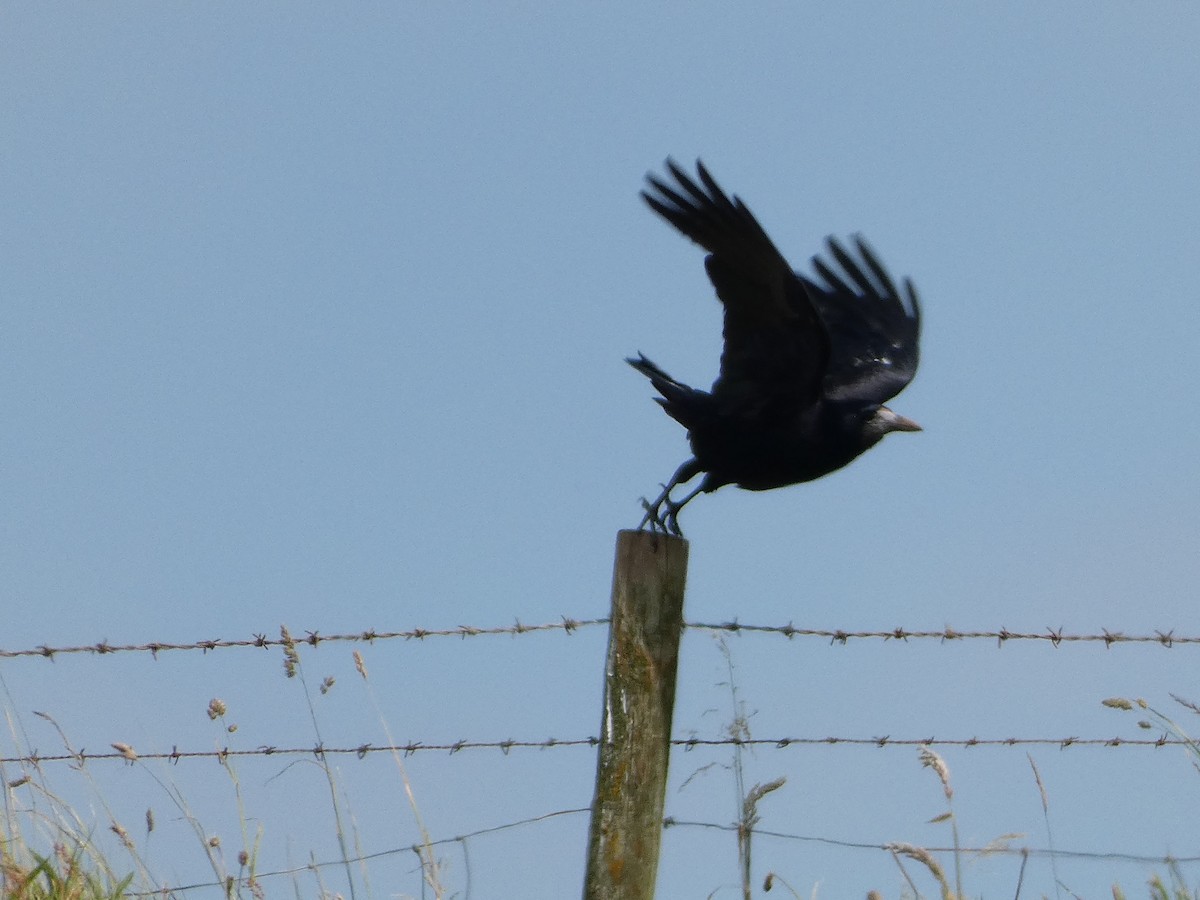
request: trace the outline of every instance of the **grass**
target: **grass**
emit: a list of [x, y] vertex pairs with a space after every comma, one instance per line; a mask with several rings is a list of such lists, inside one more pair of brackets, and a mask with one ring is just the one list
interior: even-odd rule
[[[962, 850], [958, 837], [957, 818], [952, 802], [954, 794], [949, 769], [942, 758], [927, 747], [920, 750], [921, 763], [935, 772], [941, 785], [946, 803], [946, 811], [933, 819], [931, 823], [947, 823], [952, 829], [954, 886], [941, 866], [928, 850], [908, 844], [893, 844], [893, 856], [911, 892], [911, 897], [919, 900], [925, 896], [904, 864], [905, 859], [918, 862], [933, 880], [940, 900], [965, 900], [969, 896], [963, 885], [963, 864], [968, 854]], [[1120, 697], [1102, 701], [1106, 707], [1129, 712], [1144, 711], [1151, 717], [1138, 723], [1144, 729], [1159, 727], [1182, 742], [1192, 758], [1193, 766], [1200, 772], [1200, 744], [1173, 719], [1142, 700], [1129, 701]], [[1200, 900], [1200, 890], [1189, 887], [1178, 866], [1170, 864], [1166, 881], [1158, 874], [1152, 875], [1147, 883], [1148, 896], [1153, 900]], [[1050, 821], [1048, 792], [1033, 758], [1027, 755], [1041, 800], [1046, 829], [1055, 897], [1067, 896], [1075, 900], [1080, 898], [1059, 879], [1054, 848], [1054, 836]], [[1007, 834], [997, 838], [980, 855], [1008, 848], [1009, 842], [1021, 835]], [[1172, 694], [1177, 705], [1195, 714], [1200, 714], [1200, 705]], [[1017, 900], [1022, 896], [1027, 854], [1023, 859], [1015, 890]], [[1120, 884], [1112, 884], [1111, 891], [1114, 900], [1127, 900], [1127, 896]], [[874, 891], [870, 895], [881, 900], [883, 895]]]
[[[25, 775], [5, 780], [4, 808], [0, 818], [0, 896], [6, 900], [98, 900], [124, 897], [134, 878], [133, 871], [121, 871], [93, 838], [92, 833], [74, 810], [48, 789], [38, 772], [37, 776]], [[25, 804], [16, 801], [18, 791], [30, 798]]]
[[[0, 900], [110, 900], [138, 896], [184, 899], [193, 887], [219, 888], [228, 900], [261, 900], [266, 896], [259, 870], [259, 854], [264, 830], [250, 812], [239, 771], [228, 753], [217, 757], [231, 788], [239, 829], [232, 851], [217, 833], [205, 827], [164, 767], [161, 773], [140, 760], [133, 746], [112, 743], [130, 766], [142, 766], [174, 810], [173, 820], [185, 824], [213, 874], [212, 884], [172, 888], [156, 877], [143, 853], [157, 827], [154, 811], [146, 809], [144, 830], [136, 840], [114, 812], [90, 774], [85, 753], [76, 749], [56, 720], [44, 713], [34, 713], [55, 728], [65, 755], [76, 757], [69, 767], [80, 775], [109, 824], [107, 829], [85, 821], [71, 804], [53, 792], [46, 781], [46, 765], [37, 762], [20, 720], [8, 712], [8, 728], [12, 745], [24, 759], [19, 772], [0, 771], [3, 782], [3, 808], [0, 812]], [[336, 837], [344, 879], [340, 890], [331, 889], [322, 876], [324, 865], [311, 858], [290, 873], [296, 897], [313, 895], [299, 880], [303, 875], [314, 879], [317, 897], [356, 899], [373, 896], [366, 859], [351, 809], [335, 770], [321, 753], [302, 763], [319, 767], [328, 792], [329, 819]], [[418, 849], [424, 889], [421, 896], [441, 900], [449, 896], [442, 883], [441, 865], [423, 823], [412, 784], [399, 754], [392, 756], [402, 789], [422, 837]], [[324, 745], [315, 698], [330, 693], [335, 679], [323, 678], [314, 692], [287, 629], [283, 627], [284, 673], [301, 684], [317, 747]], [[217, 748], [225, 748], [238, 729], [224, 700], [212, 698], [205, 713], [218, 731]], [[395, 745], [371, 688], [363, 656], [354, 650], [355, 669], [364, 684], [390, 744]]]
[[[964, 884], [964, 870], [971, 857], [1002, 853], [1023, 853], [1013, 898], [1021, 899], [1029, 853], [1014, 849], [1011, 844], [1024, 835], [1002, 834], [980, 850], [968, 851], [961, 847], [950, 768], [942, 757], [927, 746], [919, 749], [920, 764], [936, 774], [946, 806], [929, 824], [944, 824], [950, 829], [952, 870], [949, 874], [934, 851], [909, 843], [895, 842], [887, 847], [908, 888], [900, 894], [902, 900], [922, 900], [931, 895], [943, 900], [966, 900], [970, 895]], [[743, 746], [735, 744], [730, 766], [740, 804], [736, 830], [739, 868], [739, 888], [744, 900], [752, 897], [751, 845], [759, 818], [758, 803], [767, 794], [783, 786], [785, 778], [746, 788]], [[1192, 758], [1192, 764], [1200, 773], [1200, 743], [1190, 737], [1178, 722], [1143, 701], [1114, 698], [1103, 701], [1104, 706], [1124, 711], [1145, 711], [1150, 718], [1137, 723], [1145, 729], [1158, 727], [1182, 742]], [[727, 736], [748, 741], [751, 737], [750, 718], [736, 685], [736, 672], [728, 642], [718, 637], [718, 648], [724, 659], [728, 680], [717, 686], [728, 689], [732, 706], [730, 719], [724, 727]], [[1041, 801], [1055, 898], [1081, 899], [1059, 878], [1048, 791], [1032, 755], [1026, 754]], [[1150, 877], [1146, 885], [1150, 900], [1200, 900], [1200, 890], [1189, 887], [1178, 866], [1169, 863], [1167, 879], [1156, 873]], [[801, 895], [777, 872], [769, 871], [761, 886], [765, 893], [779, 885], [798, 900]], [[1200, 716], [1200, 705], [1171, 694], [1173, 701], [1185, 710]], [[1111, 887], [1113, 900], [1128, 900], [1122, 886], [1114, 883]], [[714, 767], [710, 764], [695, 771], [684, 782], [684, 787], [699, 774]], [[870, 890], [867, 900], [885, 900], [881, 891]], [[933, 893], [926, 892], [918, 883], [924, 879], [932, 882]], [[719, 889], [709, 894], [711, 900], [725, 889]], [[811, 896], [816, 900], [818, 889], [814, 886]]]
[[[79, 759], [71, 767], [85, 779], [99, 805], [98, 822], [88, 820], [52, 789], [42, 765], [27, 760], [18, 771], [0, 771], [3, 807], [0, 811], [0, 900], [106, 900], [151, 895], [167, 899], [192, 895], [163, 885], [143, 853], [157, 827], [153, 812], [147, 809], [144, 830], [136, 840], [120, 821], [92, 779], [85, 760], [51, 716], [36, 713], [55, 729], [66, 753]], [[219, 761], [230, 787], [240, 829], [229, 851], [219, 836], [205, 827], [176, 784], [145, 766], [131, 746], [112, 744], [132, 766], [144, 766], [192, 834], [214, 877], [213, 883], [229, 900], [262, 900], [265, 894], [258, 862], [264, 827], [253, 818], [238, 770], [229, 756]], [[895, 843], [887, 847], [905, 883], [900, 898], [962, 900], [971, 896], [966, 874], [973, 856], [1016, 851], [1009, 845], [1020, 835], [1002, 835], [982, 850], [970, 851], [961, 848], [952, 774], [944, 759], [929, 748], [921, 748], [918, 761], [935, 775], [946, 808], [929, 822], [948, 828], [952, 850], [947, 856], [913, 844]], [[739, 796], [735, 833], [739, 894], [746, 900], [758, 889], [801, 896], [781, 874], [771, 870], [759, 886], [751, 883], [752, 842], [762, 815], [759, 802], [784, 786], [784, 779], [747, 785], [742, 746], [737, 745], [728, 771]], [[318, 766], [327, 791], [329, 823], [339, 846], [343, 888], [350, 900], [375, 896], [353, 813], [334, 769], [321, 754], [305, 763]], [[393, 754], [397, 782], [421, 838], [416, 850], [425, 896], [441, 900], [451, 896], [401, 755]], [[1200, 771], [1200, 745], [1173, 719], [1144, 701], [1112, 698], [1103, 703], [1114, 710], [1146, 716], [1137, 723], [1143, 728], [1160, 728], [1182, 741]], [[306, 677], [297, 649], [284, 628], [284, 673], [300, 683], [318, 746], [323, 734], [316, 700], [334, 688], [333, 678], [325, 678], [314, 688]], [[1178, 866], [1168, 865], [1164, 875], [1154, 874], [1137, 894], [1156, 900], [1200, 900], [1200, 892], [1188, 885]], [[751, 716], [737, 690], [734, 664], [727, 644], [722, 640], [731, 710], [726, 732], [730, 737], [749, 738]], [[1028, 759], [1042, 805], [1055, 899], [1078, 897], [1060, 879], [1056, 864], [1048, 789], [1032, 757]], [[326, 883], [319, 865], [300, 865], [290, 872], [296, 896], [343, 897]], [[205, 710], [223, 745], [238, 731], [225, 702], [214, 697]], [[396, 745], [372, 691], [364, 659], [356, 650], [353, 661], [390, 746]], [[29, 747], [20, 722], [9, 713], [8, 726], [15, 747]], [[1020, 900], [1025, 886], [1025, 855], [1014, 888], [1016, 900]], [[1200, 705], [1172, 696], [1181, 708], [1200, 715]], [[1113, 900], [1128, 900], [1124, 888], [1114, 883], [1110, 889]], [[884, 894], [873, 890], [868, 896], [883, 900]]]
[[0, 856], [0, 896], [14, 900], [115, 900], [126, 896], [126, 890], [133, 879], [132, 873], [117, 881], [103, 861], [92, 858], [88, 847], [77, 843], [72, 849], [61, 843], [55, 844], [52, 856], [44, 857], [30, 850], [19, 838], [17, 842], [8, 842]]

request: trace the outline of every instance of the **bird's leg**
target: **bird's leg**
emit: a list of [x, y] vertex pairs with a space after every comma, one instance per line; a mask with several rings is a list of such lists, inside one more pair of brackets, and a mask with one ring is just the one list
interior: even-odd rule
[[[638, 527], [640, 531], [648, 526], [652, 529], [683, 537], [677, 521], [677, 516], [680, 509], [704, 488], [698, 488], [689, 494], [680, 502], [676, 503], [670, 499], [669, 494], [676, 486], [689, 480], [701, 471], [696, 459], [690, 459], [680, 466], [668, 483], [662, 486], [663, 490], [652, 503], [645, 498], [641, 500], [645, 513]], [[665, 515], [660, 513], [663, 506], [667, 507]]]
[[660, 530], [667, 532], [664, 523], [659, 511], [664, 503], [669, 503], [669, 492], [675, 485], [659, 485], [664, 489], [652, 503], [643, 496], [640, 501], [645, 513], [639, 525], [638, 530], [644, 529], [648, 526], [653, 530]]
[[667, 510], [666, 515], [662, 518], [661, 523], [665, 529], [679, 537], [683, 536], [677, 521], [678, 513], [687, 503], [705, 489], [701, 486], [688, 493], [681, 501], [675, 502], [668, 498], [664, 500]]

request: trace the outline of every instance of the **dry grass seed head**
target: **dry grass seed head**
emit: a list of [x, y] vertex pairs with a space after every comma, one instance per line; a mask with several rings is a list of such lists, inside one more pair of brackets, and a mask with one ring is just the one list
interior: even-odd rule
[[944, 871], [940, 865], [926, 849], [907, 843], [898, 843], [890, 846], [893, 852], [910, 858], [924, 865], [940, 883], [945, 883]]
[[281, 639], [284, 649], [284, 668], [286, 677], [291, 678], [295, 677], [297, 673], [297, 667], [300, 661], [298, 653], [296, 649], [294, 640], [287, 629], [286, 625], [281, 625], [280, 631], [281, 635]]
[[945, 796], [948, 801], [952, 800], [953, 794], [948, 768], [944, 760], [927, 746], [923, 746], [920, 750], [920, 760], [923, 766], [932, 768], [938, 776], [943, 786]]

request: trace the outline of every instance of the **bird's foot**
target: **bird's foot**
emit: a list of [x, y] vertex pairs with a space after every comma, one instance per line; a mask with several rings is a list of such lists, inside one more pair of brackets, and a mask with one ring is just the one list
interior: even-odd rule
[[[638, 527], [640, 531], [649, 527], [650, 530], [682, 537], [682, 532], [678, 524], [677, 515], [683, 504], [678, 504], [670, 500], [668, 494], [664, 493], [652, 503], [643, 497], [641, 501], [645, 513]], [[665, 505], [666, 509], [665, 514], [660, 511]]]

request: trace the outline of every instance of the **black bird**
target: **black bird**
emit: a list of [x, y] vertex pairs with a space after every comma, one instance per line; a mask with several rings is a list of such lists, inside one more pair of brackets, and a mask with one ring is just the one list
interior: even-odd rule
[[[911, 381], [918, 367], [919, 300], [912, 282], [905, 279], [903, 294], [861, 236], [854, 239], [857, 259], [832, 237], [826, 239], [832, 263], [814, 256], [815, 279], [793, 271], [745, 204], [736, 196], [726, 195], [701, 162], [697, 161], [698, 184], [670, 158], [666, 163], [675, 185], [648, 174], [649, 187], [640, 194], [654, 211], [709, 253], [704, 267], [724, 307], [724, 343], [719, 376], [708, 393], [679, 383], [643, 355], [626, 360], [650, 379], [666, 412], [687, 429], [693, 457], [682, 464], [654, 502], [642, 500], [646, 513], [640, 525], [680, 535], [677, 514], [695, 495], [731, 484], [756, 492], [813, 480], [845, 466], [891, 431], [920, 431], [920, 426], [883, 405]], [[699, 486], [677, 503], [669, 498], [672, 489], [704, 473]]]

